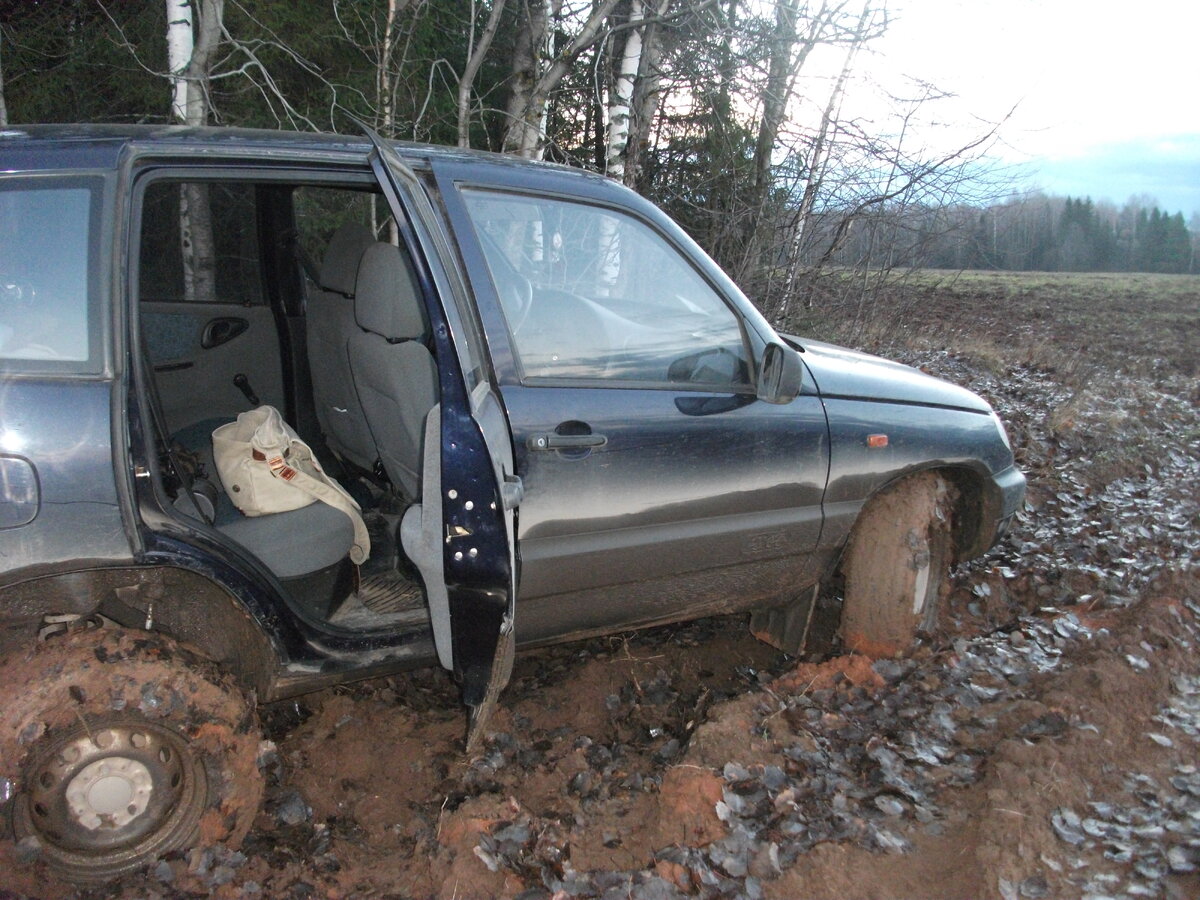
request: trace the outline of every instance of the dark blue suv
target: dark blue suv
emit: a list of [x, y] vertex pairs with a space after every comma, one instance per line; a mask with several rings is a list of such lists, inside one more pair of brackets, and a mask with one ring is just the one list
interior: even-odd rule
[[[616, 182], [575, 170], [476, 153], [350, 137], [186, 128], [47, 126], [0, 131], [0, 774], [16, 840], [66, 879], [99, 881], [200, 843], [237, 843], [250, 827], [261, 797], [255, 705], [347, 681], [437, 663], [454, 672], [471, 712], [466, 745], [473, 748], [510, 673], [514, 648], [719, 613], [750, 611], [755, 632], [794, 654], [808, 641], [817, 587], [837, 579], [843, 599], [841, 641], [872, 654], [902, 653], [932, 625], [947, 567], [985, 551], [1004, 530], [1025, 492], [1002, 425], [976, 395], [891, 362], [774, 331], [723, 272], [664, 214]], [[283, 512], [244, 516], [216, 471], [211, 432], [259, 406], [274, 406], [361, 509], [371, 554], [356, 565], [352, 517], [320, 501]]]

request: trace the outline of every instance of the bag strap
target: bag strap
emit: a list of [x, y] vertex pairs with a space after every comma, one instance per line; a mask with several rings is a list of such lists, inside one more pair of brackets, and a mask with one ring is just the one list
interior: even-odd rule
[[[273, 476], [290, 484], [320, 501], [341, 511], [350, 518], [354, 531], [354, 543], [349, 552], [350, 558], [355, 565], [362, 565], [368, 558], [370, 551], [370, 539], [358, 505], [341, 486], [324, 479], [329, 479], [308, 453], [297, 453], [299, 446], [307, 447], [300, 442], [293, 442], [291, 449], [293, 458], [298, 456], [307, 457], [322, 478], [317, 478], [288, 463], [283, 454], [277, 454], [265, 459]], [[254, 456], [258, 457], [260, 452], [256, 450]]]

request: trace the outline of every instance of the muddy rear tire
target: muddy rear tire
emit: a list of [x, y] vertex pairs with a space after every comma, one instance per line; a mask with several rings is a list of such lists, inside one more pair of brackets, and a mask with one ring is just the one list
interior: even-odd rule
[[940, 597], [953, 556], [951, 485], [936, 473], [920, 473], [893, 485], [871, 500], [860, 516], [842, 565], [845, 586], [841, 633], [846, 649], [876, 658], [897, 656], [911, 651], [922, 634], [932, 631], [936, 623]]
[[167, 854], [217, 843], [236, 848], [249, 829], [261, 802], [263, 784], [256, 762], [261, 737], [253, 708], [239, 689], [204, 660], [167, 638], [147, 633], [99, 629], [56, 638], [28, 653], [14, 653], [0, 665], [0, 773], [16, 787], [12, 824], [17, 841], [35, 838], [42, 860], [58, 877], [79, 883], [99, 883], [142, 867]]

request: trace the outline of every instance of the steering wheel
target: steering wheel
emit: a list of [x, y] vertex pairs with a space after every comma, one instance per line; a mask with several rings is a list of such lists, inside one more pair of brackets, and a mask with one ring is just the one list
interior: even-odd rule
[[533, 298], [533, 283], [517, 269], [492, 236], [481, 230], [479, 234], [485, 257], [493, 278], [504, 315], [514, 336], [527, 321]]
[[512, 333], [515, 337], [527, 321], [533, 304], [533, 286], [531, 281], [510, 266], [504, 273], [497, 286], [501, 304]]

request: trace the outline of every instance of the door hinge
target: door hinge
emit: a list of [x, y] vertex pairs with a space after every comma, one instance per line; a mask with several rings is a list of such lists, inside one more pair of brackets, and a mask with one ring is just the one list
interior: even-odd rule
[[504, 482], [501, 486], [501, 497], [504, 510], [511, 510], [518, 507], [524, 495], [523, 482], [519, 476], [509, 474], [505, 474]]

